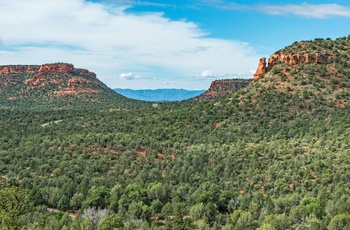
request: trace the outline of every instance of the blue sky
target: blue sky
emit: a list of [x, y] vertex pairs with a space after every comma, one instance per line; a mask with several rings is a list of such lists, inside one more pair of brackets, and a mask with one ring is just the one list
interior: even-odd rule
[[345, 0], [329, 1], [278, 1], [274, 0], [252, 1], [204, 0], [181, 0], [171, 1], [151, 0], [145, 1], [135, 0], [0, 0], [0, 64], [38, 64], [60, 62], [72, 63], [79, 68], [85, 68], [96, 73], [99, 79], [112, 88], [152, 89], [163, 88], [206, 89], [214, 79], [241, 78], [251, 78], [260, 57], [267, 57], [276, 51], [296, 41], [318, 38], [336, 38], [350, 35], [350, 2]]

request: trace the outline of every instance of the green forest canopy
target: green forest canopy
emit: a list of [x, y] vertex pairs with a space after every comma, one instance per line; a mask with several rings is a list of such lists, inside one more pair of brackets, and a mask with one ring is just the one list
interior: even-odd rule
[[[0, 108], [0, 153], [1, 187], [0, 194], [24, 194], [18, 202], [28, 202], [33, 205], [28, 212], [16, 214], [15, 221], [8, 221], [11, 211], [0, 204], [0, 218], [3, 229], [77, 229], [85, 227], [92, 229], [294, 229], [346, 229], [350, 227], [350, 176], [349, 167], [350, 155], [349, 80], [350, 74], [348, 60], [349, 53], [347, 37], [332, 41], [332, 47], [343, 46], [340, 52], [344, 55], [330, 59], [328, 63], [293, 66], [287, 63], [280, 63], [262, 78], [239, 91], [214, 101], [196, 102], [164, 103], [155, 108], [148, 104], [140, 107], [106, 108], [81, 105], [67, 109], [4, 107]], [[330, 49], [329, 40], [317, 40], [302, 43], [308, 47], [313, 45]], [[75, 217], [68, 216], [68, 212], [79, 215]]]

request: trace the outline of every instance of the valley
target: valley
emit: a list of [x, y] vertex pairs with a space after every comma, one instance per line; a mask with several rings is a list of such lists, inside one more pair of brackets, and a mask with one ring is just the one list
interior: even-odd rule
[[206, 92], [194, 98], [183, 101], [160, 103], [155, 107], [149, 102], [130, 99], [111, 90], [90, 71], [77, 69], [71, 64], [57, 63], [38, 66], [13, 66], [0, 68], [0, 217], [2, 229], [261, 229], [347, 229], [350, 225], [350, 176], [349, 172], [350, 154], [349, 140], [350, 136], [350, 36], [336, 39], [318, 39], [296, 42], [259, 61], [257, 71], [251, 79], [231, 79], [214, 81]]

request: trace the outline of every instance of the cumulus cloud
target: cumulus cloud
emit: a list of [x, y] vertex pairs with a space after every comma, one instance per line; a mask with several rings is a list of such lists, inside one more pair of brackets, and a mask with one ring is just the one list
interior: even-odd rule
[[208, 70], [204, 70], [201, 74], [201, 77], [204, 78], [213, 78], [217, 76], [218, 75], [216, 75], [212, 72]]
[[161, 13], [134, 13], [127, 11], [128, 6], [110, 5], [84, 0], [62, 0], [58, 1], [36, 0], [0, 0], [0, 25], [2, 32], [0, 36], [0, 64], [39, 64], [51, 62], [67, 62], [72, 63], [76, 66], [94, 71], [101, 80], [111, 87], [119, 87], [120, 81], [132, 78], [125, 76], [116, 82], [115, 73], [128, 73], [132, 71], [141, 75], [148, 79], [152, 77], [163, 78], [168, 75], [185, 76], [194, 76], [203, 70], [209, 68], [217, 74], [242, 71], [248, 68], [253, 68], [259, 58], [249, 44], [238, 41], [209, 38], [197, 24], [184, 20], [172, 20], [166, 17]]
[[222, 74], [218, 74], [214, 73], [209, 70], [205, 70], [198, 76], [196, 76], [197, 80], [208, 80], [212, 81], [214, 79], [224, 79], [243, 78], [252, 78], [252, 76], [256, 72], [250, 69], [246, 69], [248, 70], [244, 72], [226, 73]]
[[142, 78], [138, 75], [135, 75], [135, 74], [128, 72], [130, 73], [123, 73], [119, 75], [119, 79], [126, 80], [132, 80], [138, 79]]

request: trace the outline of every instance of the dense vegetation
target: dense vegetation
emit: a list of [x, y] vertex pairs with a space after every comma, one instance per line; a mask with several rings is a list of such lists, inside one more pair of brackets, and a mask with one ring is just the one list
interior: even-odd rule
[[[342, 38], [330, 42], [336, 47], [343, 45], [342, 55], [331, 56], [328, 62], [322, 65], [310, 64], [292, 66], [285, 62], [275, 66], [263, 77], [241, 90], [214, 101], [200, 102], [166, 103], [152, 107], [149, 103], [137, 108], [124, 106], [120, 103], [114, 108], [94, 108], [82, 106], [59, 110], [47, 108], [34, 109], [1, 107], [0, 112], [0, 162], [1, 181], [0, 200], [0, 217], [2, 229], [201, 229], [350, 229], [350, 144], [349, 90], [350, 86], [349, 51], [349, 39]], [[315, 44], [328, 50], [329, 40], [319, 39], [302, 43], [308, 47]], [[12, 208], [25, 203], [26, 209]], [[3, 196], [7, 199], [5, 203], [14, 205], [2, 205]]]

